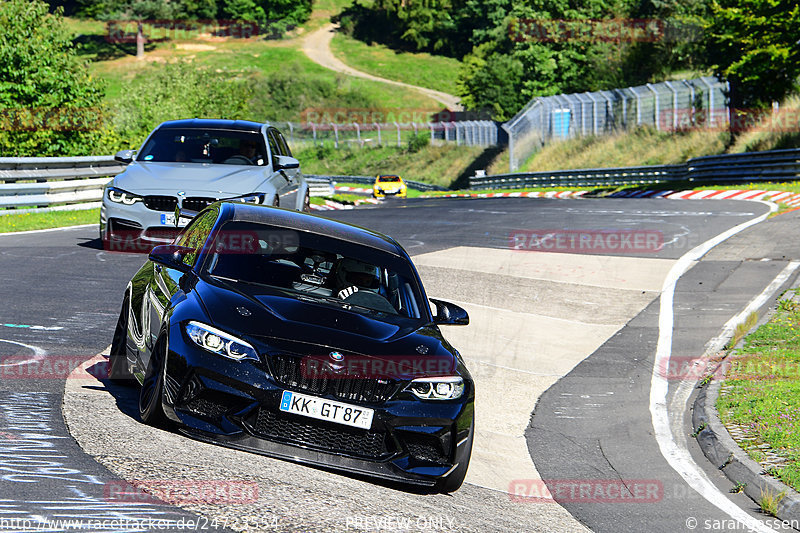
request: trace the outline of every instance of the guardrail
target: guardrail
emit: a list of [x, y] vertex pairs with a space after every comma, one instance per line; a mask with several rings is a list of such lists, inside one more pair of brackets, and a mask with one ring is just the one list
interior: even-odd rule
[[92, 156], [84, 157], [4, 158], [0, 158], [0, 209], [27, 207], [54, 210], [81, 209], [98, 207], [102, 196], [102, 187], [109, 181], [111, 176], [124, 170], [125, 165], [114, 160], [113, 156]]
[[[603, 168], [504, 174], [470, 178], [470, 188], [478, 190], [492, 188], [626, 186], [658, 184], [681, 182], [733, 183], [800, 179], [800, 148], [768, 151], [718, 155], [694, 158], [683, 164], [633, 167]], [[97, 207], [102, 196], [102, 187], [116, 174], [124, 170], [125, 166], [115, 161], [112, 156], [93, 157], [35, 158], [0, 158], [0, 208], [21, 212], [20, 208], [36, 208], [24, 210], [50, 210], [83, 209]], [[375, 177], [369, 176], [333, 175], [307, 175], [313, 196], [331, 195], [334, 182], [373, 185]], [[406, 179], [408, 188], [422, 191], [447, 190], [443, 187]]]
[[766, 181], [783, 181], [800, 179], [800, 148], [759, 152], [750, 152], [738, 154], [727, 154], [694, 158], [683, 164], [652, 166], [586, 169], [503, 174], [470, 178], [470, 189], [546, 187], [630, 186], [682, 182], [704, 182], [717, 184]]
[[[34, 211], [86, 209], [99, 207], [102, 196], [102, 188], [112, 177], [125, 169], [125, 165], [114, 160], [113, 156], [91, 156], [93, 157], [0, 158], [0, 210], [17, 213]], [[328, 176], [306, 175], [312, 196], [329, 196], [334, 194], [333, 183], [338, 182], [358, 183], [372, 185], [375, 178], [367, 176]], [[445, 190], [445, 188], [414, 181], [406, 181], [409, 188], [425, 191], [432, 190]]]
[[[327, 176], [315, 175], [307, 175], [306, 178], [323, 179], [327, 179], [332, 182], [341, 183], [354, 183], [372, 186], [376, 180], [375, 176], [332, 175]], [[408, 188], [420, 191], [442, 191], [449, 190], [448, 188], [436, 185], [411, 180], [403, 179]]]

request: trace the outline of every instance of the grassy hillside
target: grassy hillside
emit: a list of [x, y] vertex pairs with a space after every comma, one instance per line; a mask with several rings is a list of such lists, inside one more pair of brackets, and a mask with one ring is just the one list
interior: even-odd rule
[[[794, 95], [782, 102], [778, 116], [765, 118], [746, 131], [738, 134], [733, 140], [727, 131], [709, 131], [699, 130], [673, 133], [657, 131], [650, 127], [640, 128], [631, 132], [608, 136], [586, 137], [551, 143], [535, 153], [520, 165], [519, 171], [539, 171], [569, 169], [669, 164], [681, 163], [691, 158], [706, 155], [770, 150], [800, 147], [800, 133], [796, 118], [800, 112], [800, 97]], [[495, 174], [508, 172], [509, 159], [508, 152], [504, 151], [487, 168], [488, 173]]]
[[460, 147], [453, 145], [445, 146], [428, 146], [412, 153], [405, 149], [391, 146], [347, 149], [336, 150], [328, 146], [324, 148], [313, 147], [296, 150], [295, 154], [302, 163], [303, 172], [311, 174], [358, 175], [372, 176], [381, 173], [396, 173], [407, 179], [425, 182], [443, 186], [448, 186], [464, 174], [484, 150], [478, 147]]
[[362, 71], [381, 77], [432, 89], [456, 95], [456, 81], [461, 62], [452, 58], [422, 53], [399, 52], [380, 44], [374, 43], [370, 45], [340, 33], [334, 37], [331, 47], [335, 55], [348, 65]]
[[[195, 38], [152, 43], [146, 45], [146, 57], [142, 62], [133, 57], [133, 43], [108, 43], [105, 38], [105, 26], [102, 22], [70, 19], [69, 24], [73, 30], [82, 56], [91, 62], [91, 73], [107, 82], [107, 99], [111, 104], [125, 97], [135, 79], [149, 74], [167, 63], [181, 60], [190, 62], [195, 66], [236, 77], [248, 77], [268, 84], [273, 77], [292, 77], [293, 93], [307, 95], [302, 104], [307, 107], [336, 108], [349, 105], [350, 100], [358, 102], [360, 108], [406, 109], [410, 108], [439, 109], [439, 105], [434, 101], [414, 91], [377, 82], [341, 76], [312, 62], [301, 52], [302, 37], [307, 31], [306, 26], [295, 29], [286, 39], [268, 40], [260, 37], [242, 39], [190, 36]], [[276, 102], [273, 115], [266, 117], [252, 117], [259, 120], [299, 120], [305, 107], [291, 109], [282, 102]], [[316, 14], [307, 25], [312, 28], [327, 17]], [[338, 10], [339, 1], [331, 0], [325, 3], [331, 13]]]

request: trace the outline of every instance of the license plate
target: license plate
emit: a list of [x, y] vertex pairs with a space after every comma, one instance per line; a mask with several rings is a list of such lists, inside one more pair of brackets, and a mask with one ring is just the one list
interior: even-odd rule
[[161, 224], [176, 227], [185, 227], [192, 219], [185, 217], [179, 217], [176, 224], [176, 219], [174, 214], [161, 214]]
[[280, 411], [286, 412], [364, 429], [370, 429], [375, 410], [297, 393], [290, 391], [284, 391], [280, 403]]

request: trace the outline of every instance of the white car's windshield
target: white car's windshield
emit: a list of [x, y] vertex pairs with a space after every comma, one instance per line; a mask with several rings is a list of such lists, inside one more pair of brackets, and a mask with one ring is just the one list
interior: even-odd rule
[[245, 165], [265, 165], [267, 161], [265, 147], [262, 135], [256, 132], [206, 129], [170, 129], [157, 130], [148, 140], [142, 151], [137, 155], [137, 162], [173, 162]]

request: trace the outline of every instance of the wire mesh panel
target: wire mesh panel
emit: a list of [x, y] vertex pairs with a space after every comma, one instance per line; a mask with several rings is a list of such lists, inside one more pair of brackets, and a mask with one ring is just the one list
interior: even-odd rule
[[713, 77], [705, 77], [689, 80], [679, 80], [597, 92], [555, 95], [533, 99], [514, 117], [501, 127], [509, 134], [510, 171], [515, 171], [540, 148], [549, 142], [583, 136], [608, 134], [641, 126], [649, 126], [662, 131], [671, 131], [699, 127], [717, 128], [727, 123], [729, 115], [727, 96], [728, 84]]

